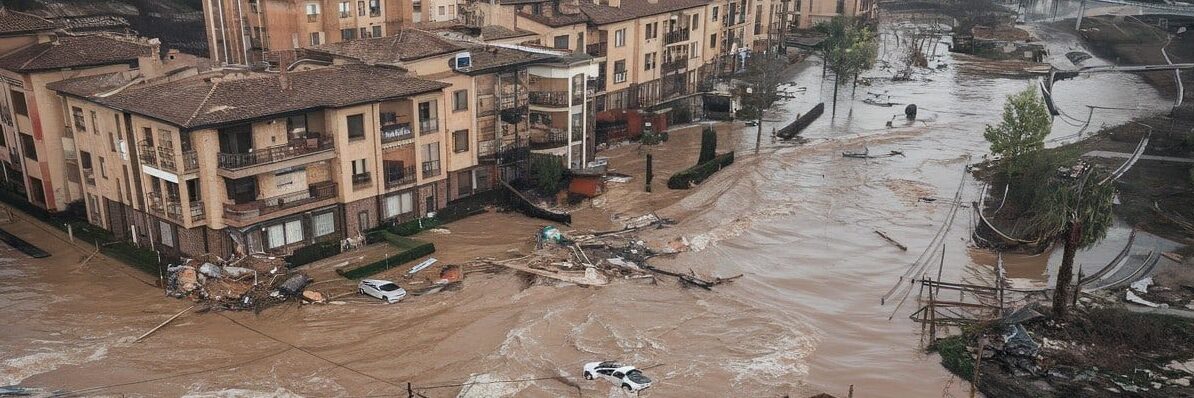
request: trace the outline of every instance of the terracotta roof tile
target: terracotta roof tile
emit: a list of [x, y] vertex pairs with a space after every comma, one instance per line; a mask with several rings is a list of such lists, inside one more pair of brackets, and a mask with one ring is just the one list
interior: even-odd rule
[[11, 10], [0, 7], [0, 35], [10, 35], [52, 30], [57, 26], [52, 22], [43, 18], [29, 14]]
[[125, 63], [134, 61], [140, 57], [153, 55], [156, 46], [147, 42], [106, 35], [88, 35], [86, 36], [60, 36], [57, 41], [34, 44], [12, 52], [0, 57], [0, 68], [18, 72]]
[[314, 47], [312, 51], [342, 56], [359, 60], [366, 63], [375, 64], [397, 64], [402, 61], [409, 61], [459, 51], [463, 48], [433, 33], [412, 29], [405, 29], [393, 36], [353, 40]]
[[[213, 74], [201, 75], [177, 81], [134, 85], [108, 96], [98, 97], [85, 91], [77, 91], [92, 101], [115, 108], [148, 116], [188, 129], [205, 128], [253, 120], [301, 110], [346, 106], [409, 96], [440, 90], [448, 84], [408, 76], [404, 71], [394, 68], [359, 65], [344, 65], [304, 71], [290, 72], [285, 76], [290, 88], [283, 88], [282, 77], [276, 73]], [[105, 87], [101, 77], [93, 77], [91, 81], [69, 80], [50, 86], [61, 92]]]
[[[619, 8], [581, 0], [579, 2], [580, 14], [564, 14], [540, 15], [521, 12], [520, 16], [551, 27], [558, 27], [582, 23], [593, 25], [601, 25], [613, 23], [703, 6], [710, 4], [710, 0], [622, 0]], [[518, 4], [518, 3], [504, 3], [502, 4]]]

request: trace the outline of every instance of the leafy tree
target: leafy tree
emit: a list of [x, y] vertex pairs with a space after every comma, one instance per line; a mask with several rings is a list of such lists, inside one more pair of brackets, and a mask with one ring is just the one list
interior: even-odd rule
[[1073, 292], [1071, 286], [1074, 259], [1077, 250], [1089, 247], [1102, 240], [1113, 223], [1112, 209], [1115, 190], [1113, 182], [1103, 182], [1108, 174], [1097, 170], [1090, 170], [1077, 180], [1054, 178], [1041, 183], [1039, 200], [1032, 205], [1028, 219], [1034, 236], [1059, 239], [1064, 242], [1062, 263], [1059, 267], [1054, 294], [1054, 315], [1063, 318], [1068, 312]]
[[710, 126], [706, 126], [702, 133], [701, 147], [697, 164], [699, 165], [714, 159], [716, 157], [717, 137], [716, 131]]
[[532, 154], [530, 159], [531, 167], [536, 179], [536, 187], [543, 195], [554, 195], [562, 189], [563, 167], [563, 161], [559, 156], [539, 154]]
[[[815, 25], [814, 29], [828, 36], [822, 43], [821, 51], [827, 68], [835, 73], [835, 81], [833, 101], [833, 114], [835, 115], [839, 87], [844, 84], [856, 79], [860, 73], [872, 67], [877, 56], [878, 48], [872, 31], [857, 18], [845, 16], [836, 16], [829, 21]], [[842, 76], [848, 77], [844, 82]]]
[[1025, 156], [1044, 148], [1044, 140], [1051, 130], [1051, 116], [1046, 106], [1033, 87], [1030, 86], [1023, 91], [1009, 96], [1005, 105], [1002, 120], [998, 126], [985, 126], [984, 137], [990, 144], [991, 151], [1003, 157], [1006, 171], [1009, 177], [1024, 172], [1027, 164], [1031, 159]]

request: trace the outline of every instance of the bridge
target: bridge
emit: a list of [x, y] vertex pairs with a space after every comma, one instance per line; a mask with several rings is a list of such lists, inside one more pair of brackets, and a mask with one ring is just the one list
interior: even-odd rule
[[[1194, 16], [1194, 6], [1185, 6], [1172, 4], [1156, 3], [1147, 3], [1138, 1], [1124, 0], [1089, 0], [1100, 3], [1133, 6], [1157, 11], [1159, 12], [1148, 12], [1151, 14], [1164, 14], [1188, 16]], [[1082, 6], [1084, 10], [1086, 1], [1082, 1]], [[1081, 12], [1078, 17], [1081, 19]]]

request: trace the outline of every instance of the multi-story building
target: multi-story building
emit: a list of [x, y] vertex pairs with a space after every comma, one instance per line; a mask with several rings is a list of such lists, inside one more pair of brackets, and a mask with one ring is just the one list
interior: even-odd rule
[[435, 22], [455, 20], [458, 16], [460, 3], [465, 2], [462, 0], [412, 0], [412, 20], [415, 22]]
[[362, 38], [387, 36], [412, 22], [412, 0], [203, 0], [203, 8], [211, 58], [225, 64], [251, 64], [263, 61], [269, 52], [304, 48]]
[[[500, 161], [503, 147], [527, 150], [536, 140], [533, 126], [519, 109], [533, 103], [526, 79], [531, 68], [543, 68], [544, 79], [588, 80], [581, 62], [550, 53], [447, 40], [426, 32], [408, 31], [391, 38], [358, 40], [306, 50], [307, 60], [285, 61], [279, 72], [228, 69], [163, 75], [133, 71], [81, 77], [51, 84], [69, 110], [71, 126], [118, 134], [76, 134], [75, 152], [89, 221], [171, 256], [265, 252], [283, 254], [313, 242], [346, 239], [387, 221], [403, 221], [436, 212], [452, 201], [491, 188], [506, 164]], [[576, 145], [567, 141], [550, 149], [563, 156], [572, 156], [556, 148], [583, 148], [583, 134]], [[508, 84], [521, 74], [522, 86]], [[588, 155], [578, 150], [578, 164]], [[580, 108], [564, 107], [563, 114]]]
[[[158, 71], [163, 68], [156, 41], [112, 35], [79, 35], [38, 31], [20, 38], [5, 38], [5, 45], [24, 41], [24, 45], [0, 55], [0, 164], [7, 187], [26, 196], [31, 203], [52, 211], [64, 211], [68, 203], [81, 199], [81, 176], [78, 168], [69, 164], [75, 161], [75, 137], [82, 134], [100, 134], [94, 123], [70, 124], [68, 120], [89, 115], [72, 115], [63, 108], [61, 99], [46, 85], [59, 81], [76, 77], [132, 70]], [[103, 134], [113, 134], [113, 142], [123, 142], [123, 130], [106, 130]], [[9, 26], [3, 17], [22, 14], [7, 11], [0, 15], [0, 26]]]

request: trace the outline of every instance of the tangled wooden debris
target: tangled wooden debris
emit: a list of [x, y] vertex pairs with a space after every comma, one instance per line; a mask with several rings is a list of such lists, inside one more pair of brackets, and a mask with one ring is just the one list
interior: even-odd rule
[[661, 269], [647, 263], [650, 258], [677, 254], [687, 249], [688, 243], [682, 239], [672, 242], [661, 249], [651, 248], [635, 233], [650, 228], [663, 228], [675, 224], [672, 220], [649, 214], [629, 220], [622, 229], [584, 234], [562, 232], [554, 227], [544, 227], [537, 235], [536, 250], [531, 255], [507, 260], [479, 259], [475, 264], [498, 265], [518, 271], [585, 286], [605, 286], [613, 278], [633, 279], [646, 278], [653, 279], [658, 275], [674, 277], [686, 286], [693, 286], [709, 290], [714, 286], [734, 280], [743, 276], [703, 278], [691, 271], [684, 273]]

